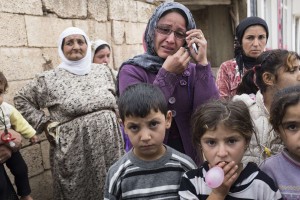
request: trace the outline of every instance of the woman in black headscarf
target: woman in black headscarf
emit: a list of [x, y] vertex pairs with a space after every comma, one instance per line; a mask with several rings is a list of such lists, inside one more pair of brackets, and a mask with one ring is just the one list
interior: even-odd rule
[[236, 93], [237, 88], [241, 81], [243, 74], [257, 64], [257, 58], [265, 49], [267, 41], [269, 35], [268, 26], [266, 22], [262, 19], [258, 17], [248, 17], [241, 21], [240, 23], [236, 28], [236, 37], [234, 50], [235, 58], [222, 63], [217, 74], [216, 84], [219, 91], [221, 97], [225, 98], [229, 98], [233, 97]]

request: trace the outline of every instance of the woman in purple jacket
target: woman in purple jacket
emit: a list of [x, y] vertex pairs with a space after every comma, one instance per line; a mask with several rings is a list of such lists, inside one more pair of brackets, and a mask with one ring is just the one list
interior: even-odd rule
[[190, 126], [190, 119], [193, 112], [198, 106], [213, 98], [219, 98], [218, 93], [211, 70], [210, 64], [207, 59], [207, 42], [201, 30], [196, 28], [195, 22], [191, 13], [188, 8], [179, 3], [173, 2], [164, 3], [157, 7], [147, 25], [144, 36], [144, 40], [146, 47], [146, 53], [134, 57], [125, 62], [121, 65], [118, 77], [118, 90], [120, 94], [130, 85], [142, 82], [154, 84], [162, 90], [168, 103], [168, 107], [172, 111], [173, 119], [171, 127], [166, 135], [165, 143], [175, 149], [188, 155], [198, 164], [203, 163], [197, 156], [196, 148], [192, 146]]

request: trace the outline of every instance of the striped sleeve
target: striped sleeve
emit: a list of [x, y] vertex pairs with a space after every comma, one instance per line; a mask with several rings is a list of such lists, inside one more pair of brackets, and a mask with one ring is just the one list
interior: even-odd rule
[[196, 190], [194, 186], [189, 179], [185, 173], [182, 177], [179, 190], [179, 195], [181, 200], [197, 200], [198, 198], [196, 194]]
[[[132, 165], [131, 164], [130, 160], [123, 159], [128, 155], [124, 154], [126, 155], [120, 160], [118, 162], [111, 166], [107, 174], [105, 186], [104, 191], [104, 199], [114, 200], [115, 199], [119, 199], [121, 196], [121, 187], [122, 175], [128, 166]], [[122, 163], [122, 160], [126, 160], [126, 162]]]

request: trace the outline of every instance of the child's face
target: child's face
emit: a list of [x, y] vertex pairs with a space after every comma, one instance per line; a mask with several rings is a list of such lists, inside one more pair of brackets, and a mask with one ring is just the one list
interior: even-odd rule
[[288, 86], [300, 85], [300, 62], [299, 60], [295, 60], [293, 63], [291, 68], [287, 70], [285, 67], [280, 67], [278, 70], [278, 78], [275, 84], [277, 89], [282, 89], [287, 87]]
[[245, 151], [247, 147], [247, 143], [245, 138], [240, 133], [226, 127], [223, 123], [219, 123], [216, 128], [216, 130], [207, 130], [202, 137], [200, 142], [204, 156], [212, 167], [219, 164], [220, 162], [224, 161], [228, 163], [235, 160], [235, 164], [239, 164], [243, 157]]
[[132, 117], [134, 116], [125, 117], [124, 124], [124, 129], [130, 140], [134, 148], [133, 150], [136, 156], [143, 160], [155, 160], [159, 158], [163, 155], [165, 151], [165, 147], [163, 146], [163, 142], [165, 135], [166, 129], [170, 127], [171, 123], [171, 112], [169, 111], [166, 118], [160, 111], [156, 112], [152, 110], [145, 118], [139, 117]]
[[293, 105], [288, 107], [284, 116], [282, 120], [282, 126], [280, 129], [280, 136], [289, 152], [292, 157], [299, 162], [300, 162], [300, 103], [296, 104], [298, 105]]
[[3, 98], [5, 90], [4, 85], [0, 83], [0, 106], [3, 102]]

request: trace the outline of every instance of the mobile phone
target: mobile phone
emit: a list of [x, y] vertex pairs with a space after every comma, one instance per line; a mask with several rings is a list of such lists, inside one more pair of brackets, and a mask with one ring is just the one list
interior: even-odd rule
[[196, 44], [194, 43], [193, 42], [192, 47], [196, 54], [198, 54], [198, 48]]

